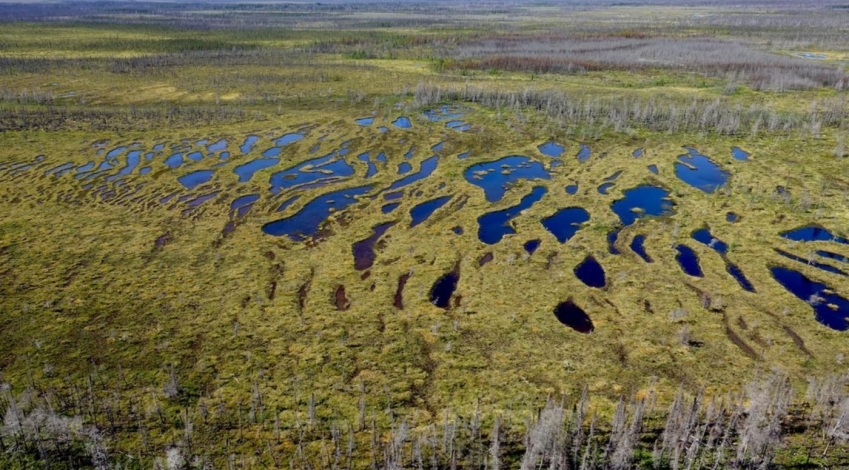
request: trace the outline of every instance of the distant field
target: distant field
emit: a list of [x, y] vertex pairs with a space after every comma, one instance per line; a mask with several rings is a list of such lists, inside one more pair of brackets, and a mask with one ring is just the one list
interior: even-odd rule
[[837, 4], [649, 5], [390, 3], [254, 4], [113, 3], [0, 4], [0, 412], [0, 468], [800, 468], [849, 466], [849, 281], [849, 169], [846, 157], [849, 11]]

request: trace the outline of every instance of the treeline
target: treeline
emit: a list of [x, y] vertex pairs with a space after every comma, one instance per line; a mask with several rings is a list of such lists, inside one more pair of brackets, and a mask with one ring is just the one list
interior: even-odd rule
[[659, 69], [692, 71], [708, 76], [743, 82], [758, 90], [790, 91], [826, 87], [842, 90], [849, 88], [849, 76], [841, 69], [800, 58], [769, 53], [739, 42], [706, 38], [664, 38], [628, 37], [618, 34], [610, 37], [555, 37], [519, 36], [481, 40], [465, 44], [451, 51], [449, 66], [456, 69], [496, 69], [540, 73], [574, 73], [603, 70], [629, 70], [633, 71]]
[[644, 128], [655, 131], [671, 132], [713, 132], [726, 135], [748, 134], [755, 135], [763, 129], [771, 132], [806, 131], [818, 137], [823, 127], [844, 127], [849, 116], [846, 98], [842, 97], [813, 101], [807, 110], [794, 113], [778, 111], [756, 105], [746, 106], [721, 99], [692, 98], [688, 99], [659, 94], [646, 97], [638, 95], [594, 96], [579, 92], [527, 89], [521, 92], [502, 91], [483, 87], [464, 86], [448, 87], [420, 83], [412, 95], [417, 106], [428, 107], [446, 101], [464, 101], [520, 115], [523, 110], [529, 109], [542, 112], [554, 125], [562, 129], [573, 130], [580, 128], [621, 131], [627, 128]]
[[66, 131], [71, 130], [112, 131], [136, 130], [141, 131], [171, 126], [181, 127], [231, 123], [252, 119], [260, 119], [261, 115], [246, 111], [240, 107], [210, 106], [174, 106], [151, 108], [105, 108], [95, 107], [87, 108], [49, 105], [41, 107], [21, 106], [0, 109], [0, 132], [26, 130]]
[[803, 466], [841, 467], [849, 464], [849, 374], [810, 380], [805, 394], [798, 393], [785, 376], [769, 375], [753, 380], [742, 392], [710, 397], [700, 390], [690, 394], [680, 389], [670, 403], [659, 403], [654, 389], [620, 398], [612, 411], [600, 411], [585, 388], [579, 398], [551, 397], [537, 405], [530, 403], [500, 411], [484, 410], [479, 403], [462, 414], [448, 408], [423, 421], [415, 410], [393, 409], [382, 401], [381, 393], [360, 388], [360, 403], [353, 415], [323, 408], [314, 393], [303, 393], [296, 399], [297, 409], [281, 409], [267, 393], [276, 386], [253, 379], [249, 395], [227, 398], [220, 392], [199, 395], [184, 387], [173, 367], [165, 384], [155, 387], [129, 387], [125, 377], [106, 378], [97, 371], [81, 382], [69, 381], [59, 388], [31, 381], [16, 393], [9, 384], [0, 385], [0, 464], [3, 468], [104, 469], [118, 468], [197, 469], [228, 468], [370, 468], [374, 469], [431, 468], [499, 469], [504, 468], [574, 470], [613, 469], [764, 469], [790, 462]]

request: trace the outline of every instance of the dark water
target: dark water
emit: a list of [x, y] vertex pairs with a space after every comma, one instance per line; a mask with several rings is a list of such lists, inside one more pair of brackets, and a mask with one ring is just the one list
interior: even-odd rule
[[451, 298], [457, 286], [460, 277], [459, 270], [455, 268], [456, 269], [440, 277], [434, 284], [429, 295], [431, 303], [440, 308], [445, 309], [449, 309], [451, 305]]
[[200, 152], [191, 152], [186, 155], [187, 158], [192, 161], [196, 162], [200, 161], [204, 158], [202, 153]]
[[372, 117], [367, 117], [363, 118], [355, 119], [355, 123], [363, 127], [372, 125], [374, 118]]
[[441, 152], [444, 146], [444, 142], [439, 142], [431, 147], [431, 150], [435, 152]]
[[597, 188], [598, 192], [603, 195], [607, 195], [610, 188], [612, 188], [615, 184], [616, 183], [609, 182], [608, 183], [604, 183]]
[[542, 225], [551, 233], [555, 236], [560, 243], [564, 243], [573, 237], [580, 228], [582, 224], [590, 220], [590, 215], [586, 210], [580, 207], [570, 207], [558, 210], [555, 214], [541, 220]]
[[534, 239], [526, 242], [523, 246], [523, 247], [528, 254], [531, 255], [538, 249], [541, 243], [541, 239]]
[[459, 160], [463, 160], [469, 157], [471, 153], [471, 151], [467, 151], [467, 152], [460, 153], [457, 157]]
[[387, 230], [397, 223], [393, 221], [378, 225], [372, 228], [372, 234], [367, 238], [354, 243], [352, 247], [355, 269], [361, 271], [370, 268], [373, 264], [376, 256], [374, 250], [374, 246], [378, 239], [384, 235]]
[[565, 190], [567, 194], [572, 195], [576, 194], [579, 188], [578, 184], [574, 184], [566, 187]]
[[547, 189], [543, 187], [535, 187], [529, 194], [523, 197], [519, 204], [505, 209], [484, 214], [478, 218], [478, 237], [481, 242], [491, 245], [499, 242], [505, 235], [516, 233], [514, 229], [509, 226], [508, 222], [520, 214], [524, 210], [529, 208], [541, 199], [547, 193]]
[[842, 276], [847, 276], [847, 273], [835, 267], [828, 264], [821, 263], [801, 257], [785, 251], [776, 248], [774, 251], [778, 254], [788, 259], [798, 262], [806, 264], [809, 266], [834, 274]]
[[651, 172], [656, 175], [658, 175], [658, 169], [656, 165], [652, 164], [647, 167], [649, 170]]
[[367, 151], [366, 153], [360, 154], [357, 158], [361, 161], [367, 164], [367, 172], [365, 176], [366, 179], [373, 177], [377, 173], [377, 169], [376, 165], [370, 160], [370, 155]]
[[[668, 215], [673, 213], [673, 204], [668, 198], [670, 192], [657, 186], [645, 185], [640, 186], [624, 191], [623, 198], [615, 201], [611, 204], [611, 208], [619, 217], [623, 225], [627, 226], [633, 224], [638, 218], [649, 216], [659, 216]], [[639, 212], [634, 210], [639, 208]]]
[[233, 210], [243, 206], [255, 203], [259, 198], [259, 194], [251, 194], [247, 195], [241, 196], [232, 201], [230, 205], [230, 209]]
[[384, 152], [380, 152], [375, 158], [376, 161], [381, 163], [382, 165], [386, 165], [387, 163], [387, 158]]
[[507, 190], [507, 185], [523, 179], [534, 180], [542, 179], [546, 180], [550, 179], [549, 173], [540, 162], [530, 160], [527, 156], [508, 156], [495, 161], [476, 164], [468, 168], [464, 173], [465, 179], [470, 183], [483, 189], [487, 201], [496, 202], [502, 199]]
[[641, 234], [635, 236], [632, 241], [630, 245], [631, 250], [635, 252], [639, 256], [647, 263], [652, 263], [653, 261], [651, 257], [646, 253], [644, 245], [645, 240], [646, 236]]
[[713, 193], [720, 187], [726, 184], [730, 174], [724, 170], [706, 156], [699, 154], [694, 150], [690, 150], [690, 154], [679, 156], [678, 161], [675, 166], [676, 176], [689, 185], [706, 193]]
[[463, 235], [464, 233], [464, 231], [462, 227], [460, 226], [456, 226], [451, 229], [454, 234], [459, 235]]
[[695, 277], [703, 277], [703, 273], [700, 267], [697, 254], [690, 248], [688, 246], [678, 244], [676, 248], [678, 252], [675, 259], [681, 267], [684, 272], [689, 275]]
[[839, 295], [825, 292], [832, 290], [827, 286], [812, 280], [797, 271], [782, 267], [773, 267], [770, 272], [775, 280], [799, 299], [809, 304], [814, 309], [816, 321], [834, 330], [845, 331], [849, 328], [849, 301]]
[[165, 161], [165, 165], [172, 169], [175, 169], [179, 167], [183, 164], [183, 153], [175, 153], [167, 158]]
[[594, 330], [594, 326], [588, 314], [570, 299], [565, 302], [560, 303], [554, 310], [554, 314], [558, 321], [567, 326], [580, 333], [588, 334]]
[[386, 204], [382, 206], [381, 210], [383, 214], [387, 214], [390, 213], [396, 209], [400, 206], [400, 203], [395, 202], [397, 203], [392, 203]]
[[388, 193], [384, 194], [384, 199], [388, 201], [393, 200], [397, 200], [402, 198], [404, 193], [402, 192], [404, 191], [398, 191], [396, 192]]
[[325, 221], [330, 214], [340, 212], [358, 201], [355, 196], [360, 196], [370, 191], [374, 186], [362, 186], [335, 191], [319, 196], [309, 202], [297, 213], [289, 217], [268, 223], [262, 227], [264, 233], [275, 236], [287, 236], [294, 241], [300, 241], [317, 234], [321, 224]]
[[200, 170], [178, 177], [178, 182], [186, 188], [191, 190], [198, 186], [210, 181], [214, 175], [214, 171], [210, 170]]
[[352, 176], [355, 172], [354, 168], [344, 160], [339, 157], [339, 152], [334, 152], [330, 154], [303, 162], [294, 166], [273, 174], [270, 178], [271, 190], [272, 194], [277, 194], [284, 190], [310, 183], [317, 183], [322, 182], [318, 186], [335, 180]]
[[416, 182], [421, 180], [431, 175], [437, 167], [439, 158], [438, 156], [433, 156], [421, 162], [421, 166], [419, 171], [394, 182], [390, 186], [386, 191], [392, 191]]
[[737, 265], [730, 262], [726, 260], [726, 270], [738, 283], [743, 289], [749, 292], [755, 293], [756, 290], [751, 282], [747, 278], [742, 271]]
[[117, 174], [107, 177], [105, 181], [112, 181], [126, 176], [132, 173], [136, 169], [139, 164], [141, 160], [141, 151], [132, 151], [127, 154], [127, 160], [125, 166], [121, 168]]
[[411, 171], [412, 167], [410, 163], [406, 162], [401, 162], [398, 166], [398, 174], [401, 175], [405, 174]]
[[302, 133], [289, 133], [278, 138], [274, 139], [275, 144], [282, 147], [301, 140], [306, 136]]
[[814, 241], [828, 241], [843, 244], [849, 244], [849, 241], [835, 235], [827, 229], [817, 226], [807, 226], [780, 233], [781, 237], [787, 239], [795, 241], [803, 241], [807, 242]]
[[821, 250], [815, 251], [818, 256], [836, 261], [843, 263], [849, 263], [849, 258], [845, 257], [845, 256], [830, 252]]
[[256, 172], [265, 169], [272, 167], [278, 164], [280, 160], [276, 158], [263, 158], [261, 159], [257, 159], [238, 166], [233, 169], [234, 173], [239, 176], [239, 182], [244, 183], [250, 181]]
[[645, 151], [641, 148], [637, 148], [639, 149], [635, 149], [632, 153], [632, 156], [635, 158], [640, 158], [643, 156], [644, 152]]
[[410, 211], [410, 213], [412, 220], [410, 227], [411, 228], [416, 226], [427, 220], [434, 212], [446, 204], [453, 196], [444, 196], [421, 203], [413, 207]]
[[728, 212], [726, 215], [726, 221], [730, 223], [733, 223], [737, 222], [738, 218], [739, 218], [737, 214], [732, 212]]
[[620, 252], [616, 246], [621, 229], [611, 231], [607, 233], [606, 239], [608, 246], [608, 253], [619, 256]]
[[703, 228], [692, 233], [692, 238], [697, 241], [705, 245], [723, 255], [727, 254], [728, 248], [727, 244], [714, 237], [713, 237], [708, 228]]
[[293, 204], [298, 200], [299, 200], [301, 196], [297, 195], [286, 200], [277, 207], [276, 212], [281, 212], [285, 210]]
[[538, 146], [538, 150], [544, 155], [555, 158], [560, 158], [565, 150], [565, 146], [550, 141], [545, 143]]
[[409, 118], [403, 116], [398, 118], [394, 121], [391, 123], [396, 127], [406, 129], [412, 128], [412, 124]]
[[243, 155], [247, 154], [252, 151], [256, 143], [261, 137], [254, 135], [250, 135], [246, 137], [244, 143], [240, 146], [240, 150]]
[[212, 144], [211, 144], [207, 147], [208, 151], [213, 152], [217, 152], [226, 149], [228, 144], [226, 140], [224, 139], [220, 139], [220, 140]]
[[604, 270], [594, 257], [590, 255], [585, 258], [574, 270], [575, 275], [585, 284], [590, 287], [597, 288], [603, 288], [606, 283], [606, 278]]
[[464, 116], [469, 110], [468, 108], [448, 105], [444, 105], [438, 108], [429, 110], [423, 113], [424, 117], [433, 122], [440, 122], [458, 119]]

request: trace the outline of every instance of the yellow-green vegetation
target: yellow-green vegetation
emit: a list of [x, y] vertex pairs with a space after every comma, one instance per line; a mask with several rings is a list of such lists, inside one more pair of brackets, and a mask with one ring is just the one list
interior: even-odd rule
[[[496, 468], [555, 461], [560, 436], [532, 451], [545, 423], [578, 404], [566, 420], [589, 429], [593, 412], [602, 417], [595, 439], [571, 436], [561, 463], [585, 468], [674, 467], [681, 455], [652, 455], [652, 445], [623, 444], [628, 434], [614, 416], [646, 416], [630, 437], [654, 444], [682, 404], [679, 389], [692, 396], [706, 423], [722, 422], [710, 413], [749, 419], [750, 427], [733, 428], [725, 458], [709, 445], [693, 468], [715, 464], [751, 468], [765, 461], [791, 467], [848, 465], [849, 449], [839, 417], [849, 412], [846, 383], [847, 332], [817, 322], [813, 307], [774, 281], [769, 268], [786, 265], [849, 299], [848, 278], [813, 266], [814, 261], [848, 272], [849, 264], [815, 254], [823, 249], [849, 259], [849, 245], [832, 242], [792, 242], [779, 234], [804, 226], [821, 226], [842, 237], [849, 235], [849, 175], [845, 156], [845, 44], [820, 33], [814, 22], [792, 25], [797, 12], [707, 8], [508, 6], [479, 8], [367, 5], [140, 5], [137, 9], [82, 6], [71, 20], [37, 16], [24, 5], [0, 6], [12, 20], [0, 24], [0, 378], [4, 386], [0, 465], [13, 468], [148, 467], [246, 468], [415, 467], [421, 455], [432, 456], [434, 465]], [[707, 38], [767, 57], [758, 71], [735, 62], [623, 64], [618, 57], [590, 62], [567, 54], [593, 41], [698, 41]], [[373, 189], [326, 219], [318, 236], [303, 240], [263, 233], [265, 224], [293, 216], [322, 194], [369, 184]], [[519, 154], [543, 163], [551, 178], [518, 181], [495, 203], [463, 176], [471, 165]], [[675, 211], [622, 228], [613, 255], [606, 236], [622, 225], [610, 206], [627, 190], [647, 183], [668, 189]], [[272, 193], [270, 175], [344, 148], [352, 175]], [[26, 440], [22, 415], [41, 408], [77, 418], [87, 443]], [[708, 194], [675, 176], [684, 145], [696, 149], [730, 174], [727, 184]], [[479, 216], [514, 206], [539, 185], [548, 193], [509, 222], [514, 233], [492, 246], [478, 240]], [[591, 219], [563, 244], [540, 221], [566, 207], [584, 207]], [[414, 173], [435, 153], [440, 159], [432, 174], [405, 187], [399, 200], [384, 199], [405, 161]], [[355, 271], [352, 246], [385, 222], [397, 222], [376, 242], [373, 266]], [[595, 330], [584, 335], [560, 323], [552, 311], [569, 298], [590, 316]], [[596, 257], [607, 275], [603, 290], [585, 286], [572, 271], [588, 254]], [[434, 281], [454, 269], [461, 277], [447, 310], [431, 303]], [[424, 222], [410, 229], [412, 207], [442, 195], [453, 198]], [[679, 243], [695, 249], [704, 277], [686, 276], [675, 259]], [[444, 105], [461, 112], [465, 133], [423, 114]], [[281, 159], [242, 182], [233, 169], [260, 157]], [[730, 247], [725, 257], [690, 236], [704, 227]], [[802, 10], [836, 32], [846, 10]], [[186, 189], [176, 178], [198, 170], [214, 170], [211, 181]], [[303, 133], [275, 157], [260, 156], [280, 136]], [[757, 292], [747, 292], [726, 270], [726, 261], [738, 265]], [[551, 140], [566, 147], [560, 159], [543, 156], [536, 147]], [[628, 248], [635, 235], [645, 235], [649, 264]], [[239, 196], [260, 195], [243, 216], [229, 205]], [[535, 48], [571, 40], [563, 58]], [[132, 172], [112, 179], [134, 150], [140, 161]], [[121, 146], [117, 164], [97, 173], [108, 152]], [[812, 376], [829, 397], [801, 393]], [[706, 397], [724, 397], [722, 412], [708, 409]], [[359, 156], [367, 152], [378, 170], [372, 178]], [[229, 158], [206, 148], [224, 138]], [[593, 151], [586, 163], [574, 158], [583, 144]], [[258, 139], [249, 154], [238, 149], [250, 135]], [[606, 196], [597, 187], [621, 170]], [[174, 170], [164, 160], [184, 153], [183, 164]], [[412, 119], [410, 130], [391, 124], [402, 115]], [[745, 162], [732, 157], [732, 146], [751, 154]], [[542, 245], [531, 255], [522, 246], [535, 238]], [[788, 73], [786, 80], [768, 80], [757, 74]], [[824, 59], [799, 59], [801, 53], [826, 54]], [[818, 75], [798, 63], [816, 60]], [[811, 262], [787, 260], [775, 248]], [[362, 127], [354, 121], [369, 115], [375, 122]], [[773, 436], [757, 441], [755, 427]]]

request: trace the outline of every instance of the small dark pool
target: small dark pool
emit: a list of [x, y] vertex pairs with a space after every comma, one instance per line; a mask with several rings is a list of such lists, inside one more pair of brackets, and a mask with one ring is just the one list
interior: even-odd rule
[[456, 226], [451, 229], [454, 234], [459, 235], [463, 235], [464, 231], [462, 227], [460, 226]]
[[651, 257], [647, 253], [645, 249], [644, 244], [646, 236], [642, 234], [639, 234], [634, 237], [630, 245], [631, 250], [635, 252], [639, 256], [647, 263], [652, 263], [653, 261]]
[[200, 170], [178, 177], [178, 182], [185, 187], [190, 190], [211, 180], [214, 174], [214, 170]]
[[560, 158], [565, 150], [564, 146], [551, 141], [545, 143], [538, 146], [538, 150], [544, 155], [555, 158]]
[[386, 204], [382, 206], [381, 210], [383, 214], [387, 214], [392, 212], [400, 206], [400, 203], [396, 202], [397, 203], [392, 203]]
[[391, 123], [396, 127], [406, 129], [412, 128], [412, 124], [409, 118], [403, 116], [398, 118], [394, 121]]
[[469, 108], [448, 105], [444, 105], [438, 108], [425, 111], [423, 114], [427, 119], [433, 122], [438, 122], [447, 121], [460, 118], [464, 116], [468, 112]]
[[781, 237], [787, 239], [795, 241], [803, 241], [807, 242], [814, 241], [826, 241], [844, 244], [849, 244], [849, 240], [837, 236], [825, 228], [817, 226], [807, 226], [780, 233]]
[[830, 290], [828, 286], [809, 279], [801, 273], [784, 267], [773, 267], [770, 272], [775, 280], [799, 299], [809, 304], [814, 309], [816, 321], [834, 330], [846, 331], [849, 327], [849, 301], [836, 294], [825, 292]]
[[849, 259], [845, 256], [830, 252], [821, 250], [815, 251], [818, 256], [836, 261], [843, 263], [849, 263]]
[[682, 269], [687, 275], [695, 277], [703, 277], [703, 273], [700, 267], [697, 254], [694, 250], [685, 245], [680, 244], [676, 246], [678, 253], [675, 258]]
[[444, 196], [421, 203], [413, 207], [410, 211], [410, 215], [412, 219], [410, 226], [412, 228], [427, 220], [434, 212], [446, 204], [453, 196]]
[[714, 237], [713, 237], [708, 228], [702, 228], [692, 233], [691, 237], [695, 240], [705, 245], [723, 255], [727, 254], [728, 248], [727, 244]]
[[269, 182], [271, 194], [277, 194], [284, 190], [310, 183], [327, 183], [333, 180], [352, 176], [355, 172], [354, 168], [343, 159], [339, 158], [339, 151], [327, 155], [306, 161], [271, 175]]
[[577, 266], [575, 267], [574, 272], [578, 279], [588, 286], [595, 288], [603, 288], [606, 283], [606, 278], [604, 270], [602, 267], [593, 256], [589, 255]]
[[572, 195], [576, 194], [579, 188], [578, 184], [571, 184], [573, 185], [566, 186], [565, 190], [567, 194]]
[[228, 144], [226, 140], [225, 139], [221, 139], [216, 142], [211, 144], [207, 147], [208, 151], [213, 152], [217, 152], [226, 149]]
[[200, 152], [191, 152], [186, 155], [187, 158], [192, 161], [196, 162], [200, 161], [204, 158], [202, 153]]
[[588, 334], [594, 330], [594, 326], [590, 318], [586, 312], [575, 304], [570, 298], [566, 301], [559, 304], [554, 310], [554, 314], [558, 321], [567, 326], [580, 333]]
[[238, 166], [233, 169], [234, 173], [239, 176], [239, 182], [244, 183], [250, 181], [256, 172], [265, 169], [272, 167], [278, 164], [280, 160], [276, 158], [264, 158], [262, 159], [257, 159]]
[[247, 195], [241, 196], [232, 201], [230, 205], [230, 209], [233, 210], [243, 206], [255, 203], [259, 198], [259, 194], [251, 194]]
[[320, 226], [330, 214], [341, 211], [357, 202], [356, 196], [367, 194], [374, 186], [362, 186], [335, 191], [319, 196], [310, 201], [297, 213], [289, 217], [268, 223], [262, 227], [264, 233], [275, 236], [286, 236], [295, 241], [300, 241], [317, 234]]
[[731, 173], [725, 171], [710, 159], [694, 150], [689, 148], [689, 155], [680, 155], [675, 166], [677, 177], [686, 183], [695, 188], [706, 193], [713, 193], [720, 187], [726, 184]]
[[560, 243], [564, 243], [573, 237], [580, 228], [582, 224], [590, 220], [590, 215], [586, 210], [580, 207], [570, 207], [559, 210], [552, 215], [541, 220], [542, 225], [551, 233], [555, 236]]
[[610, 188], [611, 188], [616, 184], [612, 182], [606, 182], [608, 183], [604, 183], [597, 188], [598, 192], [603, 195], [607, 195]]
[[756, 291], [753, 285], [746, 277], [738, 266], [726, 260], [726, 270], [738, 283], [743, 289], [749, 292], [755, 293]]
[[487, 201], [496, 202], [502, 199], [507, 190], [507, 185], [522, 179], [536, 180], [541, 179], [546, 180], [550, 179], [550, 175], [541, 163], [524, 156], [508, 156], [498, 160], [476, 164], [468, 168], [464, 173], [466, 181], [483, 189]]
[[606, 239], [608, 246], [608, 252], [613, 255], [617, 255], [621, 254], [616, 245], [618, 238], [621, 229], [611, 231], [607, 233]]
[[246, 137], [244, 143], [240, 146], [240, 150], [243, 155], [249, 153], [254, 147], [256, 143], [261, 137], [254, 135], [250, 135]]
[[132, 173], [136, 168], [139, 164], [141, 160], [141, 151], [135, 150], [137, 151], [132, 151], [127, 154], [127, 160], [125, 166], [120, 169], [118, 173], [110, 176], [106, 178], [106, 181], [112, 181], [128, 175]]
[[729, 211], [726, 215], [726, 221], [730, 223], [734, 223], [738, 221], [739, 217], [736, 213], [730, 212]]
[[294, 196], [289, 198], [282, 203], [277, 207], [276, 212], [281, 212], [285, 210], [289, 207], [293, 205], [296, 201], [300, 199], [301, 195], [296, 195]]
[[439, 158], [438, 156], [433, 156], [421, 162], [421, 166], [419, 171], [394, 182], [390, 186], [386, 191], [392, 191], [416, 182], [421, 180], [431, 175], [437, 167]]
[[642, 157], [644, 153], [644, 149], [640, 148], [637, 149], [636, 149], [632, 152], [632, 156], [635, 158], [640, 158]]
[[459, 160], [463, 160], [467, 158], [471, 153], [471, 151], [467, 151], [467, 152], [460, 153], [457, 157]]
[[367, 117], [363, 118], [355, 119], [355, 123], [363, 127], [372, 125], [374, 118], [372, 117]]
[[534, 188], [528, 195], [524, 196], [518, 205], [501, 210], [484, 214], [478, 218], [478, 237], [481, 242], [491, 245], [498, 243], [505, 235], [516, 233], [514, 229], [509, 225], [509, 221], [518, 216], [524, 210], [529, 208], [541, 199], [547, 192], [546, 188], [540, 186]]
[[457, 286], [460, 277], [459, 270], [455, 268], [456, 269], [440, 277], [434, 284], [429, 295], [431, 303], [440, 308], [445, 309], [449, 309], [451, 305], [451, 298]]
[[659, 175], [658, 168], [656, 165], [652, 164], [647, 167], [650, 172], [656, 175]]
[[354, 243], [352, 247], [355, 269], [361, 271], [368, 269], [373, 265], [376, 256], [374, 250], [374, 246], [378, 239], [384, 235], [387, 230], [397, 223], [393, 221], [378, 225], [372, 228], [372, 234], [367, 238]]
[[302, 133], [290, 133], [282, 136], [278, 138], [274, 139], [275, 144], [281, 147], [288, 145], [301, 140], [306, 136]]
[[401, 175], [405, 174], [411, 171], [412, 167], [410, 163], [406, 162], [401, 162], [398, 166], [398, 174]]
[[183, 164], [183, 153], [175, 153], [167, 158], [165, 161], [165, 165], [172, 169], [175, 169], [179, 167]]
[[541, 239], [534, 239], [526, 242], [523, 246], [523, 247], [528, 254], [531, 255], [538, 249], [541, 243]]

